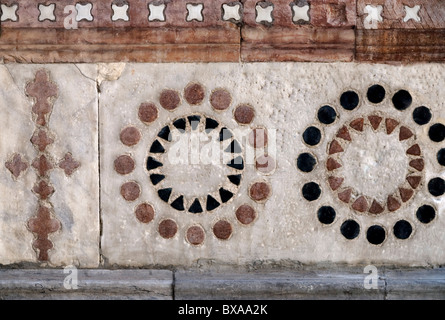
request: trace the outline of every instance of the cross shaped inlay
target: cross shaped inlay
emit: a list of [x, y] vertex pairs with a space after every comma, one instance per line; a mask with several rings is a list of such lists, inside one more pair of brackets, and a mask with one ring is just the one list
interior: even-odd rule
[[80, 165], [80, 164], [78, 161], [74, 160], [71, 153], [66, 153], [64, 157], [59, 163], [59, 167], [64, 170], [64, 171], [67, 176], [71, 176], [74, 172]]
[[54, 142], [54, 140], [50, 137], [48, 135], [46, 131], [42, 129], [38, 129], [33, 135], [30, 141], [37, 149], [41, 152], [45, 151], [46, 147]]
[[28, 224], [29, 230], [36, 234], [36, 238], [33, 243], [33, 247], [39, 251], [38, 259], [41, 261], [49, 261], [48, 251], [53, 248], [53, 243], [48, 239], [48, 235], [55, 232], [60, 229], [61, 225], [59, 221], [51, 217], [50, 209], [40, 204], [39, 205], [36, 217], [29, 219]]
[[44, 180], [40, 180], [39, 182], [35, 184], [33, 189], [32, 191], [38, 195], [41, 200], [45, 200], [49, 198], [55, 191], [55, 189]]
[[[32, 190], [38, 198], [38, 206], [37, 216], [29, 219], [28, 224], [29, 230], [36, 234], [37, 239], [33, 242], [33, 246], [38, 252], [38, 260], [43, 261], [49, 260], [48, 251], [53, 248], [53, 244], [48, 238], [48, 234], [56, 231], [60, 229], [60, 222], [56, 219], [51, 217], [51, 213], [48, 207], [52, 208], [52, 204], [48, 200], [56, 190], [51, 184], [49, 180], [49, 171], [55, 168], [54, 163], [56, 163], [46, 149], [48, 145], [54, 143], [54, 139], [49, 136], [49, 122], [54, 102], [58, 95], [58, 87], [50, 79], [48, 72], [45, 70], [37, 70], [34, 80], [28, 83], [25, 88], [25, 92], [28, 96], [33, 98], [32, 113], [38, 116], [33, 118], [36, 128], [30, 141], [37, 150], [38, 154], [30, 165], [36, 170], [36, 181]], [[16, 180], [29, 166], [27, 162], [23, 160], [21, 155], [16, 153], [5, 165]], [[67, 152], [63, 158], [58, 163], [58, 167], [64, 170], [65, 174], [68, 176], [72, 175], [75, 170], [80, 167], [80, 163], [73, 158], [71, 153]]]
[[32, 167], [34, 167], [37, 171], [40, 177], [41, 176], [46, 176], [48, 171], [49, 171], [54, 168], [53, 167], [52, 163], [47, 158], [45, 155], [41, 155], [40, 157], [35, 158], [33, 162], [32, 163]]
[[25, 91], [27, 95], [33, 97], [35, 101], [32, 111], [38, 116], [36, 122], [38, 125], [45, 126], [46, 124], [46, 119], [47, 115], [51, 113], [52, 109], [52, 102], [51, 100], [57, 96], [58, 89], [56, 85], [50, 82], [48, 74], [43, 70], [39, 70], [36, 74], [34, 81], [30, 83], [26, 86]]
[[5, 163], [6, 168], [10, 171], [15, 178], [18, 178], [22, 172], [26, 171], [29, 165], [27, 162], [22, 161], [22, 156], [19, 154], [14, 154], [13, 158]]

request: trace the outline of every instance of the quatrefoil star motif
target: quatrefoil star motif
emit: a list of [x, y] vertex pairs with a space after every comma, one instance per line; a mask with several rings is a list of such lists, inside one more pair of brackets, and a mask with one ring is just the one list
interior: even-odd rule
[[265, 2], [261, 3], [261, 2], [256, 5], [256, 13], [257, 11], [256, 22], [259, 23], [271, 23], [273, 22], [272, 13], [274, 8], [273, 5], [269, 5]]
[[404, 6], [406, 14], [404, 18], [403, 17], [403, 22], [407, 22], [412, 19], [413, 20], [417, 22], [420, 22], [421, 20], [419, 16], [418, 15], [420, 9], [420, 5], [415, 5], [414, 7]]
[[188, 12], [186, 20], [189, 22], [195, 20], [200, 22], [203, 21], [203, 17], [202, 12], [204, 8], [203, 4], [187, 4], [186, 7]]
[[9, 6], [5, 4], [1, 4], [1, 13], [2, 11], [1, 17], [1, 21], [5, 21], [9, 20], [14, 22], [18, 20], [17, 14], [16, 14], [18, 7], [17, 3], [10, 6]]
[[81, 20], [93, 21], [93, 16], [91, 15], [92, 5], [91, 3], [88, 3], [84, 5], [77, 3], [75, 7], [77, 11], [76, 21], [83, 21]]
[[112, 21], [122, 20], [125, 21], [129, 21], [129, 18], [127, 13], [129, 6], [128, 4], [125, 4], [121, 6], [119, 6], [115, 4], [113, 4], [112, 7], [113, 12]]
[[292, 19], [294, 23], [295, 23], [301, 20], [302, 21], [308, 22], [310, 19], [308, 12], [309, 12], [309, 5], [300, 6], [295, 4], [293, 4], [292, 7], [293, 13], [293, 17]]
[[51, 21], [55, 21], [56, 19], [55, 14], [54, 16], [55, 4], [53, 3], [48, 5], [40, 4], [39, 4], [38, 8], [40, 12], [40, 14], [38, 20], [41, 22], [47, 20]]
[[364, 13], [368, 14], [366, 18], [364, 20], [364, 24], [366, 29], [376, 29], [377, 27], [377, 23], [383, 21], [383, 19], [381, 15], [383, 8], [381, 5], [374, 6], [372, 5], [367, 5], [364, 9]]
[[226, 21], [232, 20], [237, 21], [237, 22], [241, 20], [241, 16], [240, 13], [241, 9], [241, 5], [239, 4], [231, 5], [225, 4], [224, 3], [222, 7], [223, 9], [223, 20]]
[[166, 6], [165, 4], [160, 4], [158, 5], [151, 3], [148, 5], [149, 11], [150, 12], [149, 15], [148, 20], [151, 21], [161, 21], [161, 22], [165, 21], [165, 15], [164, 13]]

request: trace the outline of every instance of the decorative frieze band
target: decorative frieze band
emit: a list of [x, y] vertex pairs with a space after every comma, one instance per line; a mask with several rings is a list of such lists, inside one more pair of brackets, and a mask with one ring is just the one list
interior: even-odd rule
[[[63, 0], [57, 2], [37, 0], [2, 0], [1, 5], [1, 56], [6, 61], [35, 62], [81, 62], [138, 61], [142, 62], [197, 61], [370, 61], [445, 61], [445, 3], [440, 0], [408, 0], [404, 1], [364, 0], [198, 0], [191, 1], [173, 0], [87, 0], [83, 1]], [[421, 45], [417, 44], [417, 39], [423, 39]]]

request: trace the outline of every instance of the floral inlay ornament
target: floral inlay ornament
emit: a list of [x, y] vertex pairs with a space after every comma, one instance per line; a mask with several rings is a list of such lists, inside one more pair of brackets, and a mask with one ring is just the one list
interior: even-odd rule
[[[143, 200], [136, 204], [134, 214], [139, 222], [150, 225], [156, 224], [155, 231], [164, 239], [174, 239], [182, 228], [187, 243], [193, 246], [200, 246], [211, 233], [218, 240], [229, 240], [236, 229], [236, 225], [245, 226], [253, 224], [258, 215], [257, 203], [259, 207], [268, 200], [272, 192], [272, 188], [265, 178], [275, 170], [276, 163], [273, 157], [265, 151], [268, 143], [268, 131], [263, 127], [251, 127], [255, 114], [254, 108], [247, 103], [242, 103], [232, 108], [232, 97], [229, 91], [223, 88], [215, 88], [209, 93], [201, 83], [191, 82], [184, 88], [183, 93], [173, 89], [163, 89], [156, 100], [141, 103], [136, 111], [139, 119], [148, 128], [157, 121], [162, 111], [174, 114], [171, 121], [163, 124], [147, 147], [147, 156], [143, 161], [147, 177], [143, 181], [132, 176], [138, 162], [131, 154], [122, 154], [114, 159], [114, 169], [117, 174], [131, 177], [119, 187], [121, 195], [128, 203], [140, 200], [143, 188], [153, 188], [156, 195], [165, 205], [157, 208], [152, 201]], [[144, 132], [134, 126], [128, 126], [121, 129], [120, 138], [123, 145], [132, 148], [141, 143]], [[247, 165], [251, 165], [261, 178], [247, 181], [248, 203], [237, 200], [245, 175]], [[234, 122], [239, 125], [233, 128], [219, 119], [218, 114], [232, 111]], [[218, 218], [207, 225], [203, 224], [201, 216], [215, 213]], [[189, 222], [186, 226], [180, 226], [174, 216], [187, 214]], [[194, 108], [195, 112], [184, 114], [179, 113], [184, 103]], [[222, 210], [225, 205], [236, 202], [236, 212]], [[248, 148], [255, 151], [252, 162], [246, 161], [246, 152]]]
[[[376, 84], [369, 87], [363, 100], [355, 90], [346, 90], [340, 95], [339, 106], [325, 105], [319, 108], [317, 114], [317, 123], [306, 128], [302, 137], [309, 150], [301, 153], [297, 159], [297, 166], [300, 171], [308, 175], [321, 165], [328, 191], [338, 200], [330, 205], [322, 204], [317, 211], [318, 220], [324, 225], [334, 224], [341, 208], [347, 207], [348, 217], [341, 223], [340, 232], [345, 238], [350, 240], [358, 238], [362, 228], [355, 216], [366, 215], [370, 221], [386, 215], [395, 215], [397, 211], [402, 210], [400, 217], [392, 226], [381, 225], [381, 222], [372, 224], [366, 228], [366, 239], [370, 244], [381, 245], [388, 237], [389, 229], [397, 240], [404, 240], [410, 238], [414, 232], [414, 220], [427, 224], [435, 219], [437, 210], [434, 199], [445, 194], [445, 181], [439, 176], [427, 180], [425, 172], [427, 168], [423, 144], [425, 139], [418, 139], [427, 131], [419, 129], [429, 123], [433, 118], [431, 111], [427, 106], [413, 106], [413, 97], [409, 91], [402, 89], [395, 92], [390, 96], [382, 85]], [[304, 184], [301, 191], [304, 198], [309, 202], [318, 201], [323, 193], [320, 181], [311, 181]], [[439, 122], [429, 126], [428, 137], [430, 141], [438, 143], [445, 139], [445, 126]], [[322, 159], [318, 159], [310, 149], [318, 147], [325, 138], [327, 143]], [[394, 108], [400, 115], [405, 112], [411, 112], [411, 118], [409, 122], [391, 112], [385, 112], [385, 108]], [[332, 124], [336, 128], [329, 137], [324, 135], [325, 129]], [[416, 212], [410, 212], [413, 200], [419, 192], [422, 196], [414, 204]], [[443, 166], [442, 149], [437, 151], [437, 161]], [[365, 104], [375, 111], [360, 112], [360, 106]], [[342, 108], [348, 121], [340, 121]]]
[[[391, 118], [385, 118], [377, 114], [372, 114], [365, 117], [361, 117], [341, 126], [336, 135], [328, 145], [326, 167], [328, 174], [328, 181], [332, 191], [337, 193], [338, 198], [343, 202], [350, 205], [353, 210], [362, 213], [381, 214], [385, 212], [394, 212], [411, 199], [423, 178], [424, 162], [421, 149], [411, 129], [401, 124], [396, 120]], [[390, 194], [381, 194], [382, 185], [394, 184], [394, 192]], [[397, 167], [406, 166], [408, 162], [408, 167], [405, 175], [399, 176]], [[365, 142], [372, 147], [362, 149], [357, 147]], [[347, 179], [355, 181], [360, 181], [360, 185], [352, 186]], [[359, 163], [348, 163], [351, 158], [358, 159]], [[385, 135], [392, 135], [391, 139], [385, 139]], [[359, 140], [355, 145], [353, 139]], [[383, 162], [387, 166], [380, 166]]]
[[25, 92], [33, 101], [32, 114], [32, 118], [35, 124], [35, 131], [30, 140], [35, 148], [37, 155], [30, 163], [24, 159], [22, 155], [16, 153], [5, 163], [5, 167], [10, 171], [14, 179], [18, 179], [21, 175], [25, 174], [29, 166], [33, 167], [36, 173], [36, 182], [31, 190], [37, 198], [37, 205], [36, 216], [29, 219], [27, 226], [30, 231], [34, 233], [35, 239], [33, 243], [33, 247], [38, 253], [37, 257], [39, 261], [46, 261], [50, 260], [49, 252], [54, 246], [49, 236], [61, 229], [61, 223], [56, 218], [53, 206], [50, 199], [56, 190], [50, 181], [50, 172], [57, 167], [63, 169], [66, 175], [70, 176], [80, 167], [80, 163], [74, 159], [70, 152], [65, 153], [64, 157], [57, 162], [46, 148], [55, 142], [54, 135], [50, 130], [49, 123], [54, 104], [59, 94], [57, 85], [50, 80], [50, 74], [44, 69], [36, 71], [35, 78], [26, 85]]

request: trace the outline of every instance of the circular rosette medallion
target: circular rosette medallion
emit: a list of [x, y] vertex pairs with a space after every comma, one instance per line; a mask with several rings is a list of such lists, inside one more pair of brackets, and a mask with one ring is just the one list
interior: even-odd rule
[[[359, 239], [362, 233], [370, 244], [381, 245], [391, 234], [398, 240], [410, 239], [415, 230], [414, 225], [415, 221], [425, 224], [432, 222], [436, 216], [434, 198], [444, 194], [445, 182], [441, 177], [426, 178], [427, 163], [423, 145], [427, 139], [434, 143], [444, 141], [445, 128], [441, 123], [430, 124], [433, 118], [431, 110], [424, 105], [412, 106], [416, 103], [408, 90], [398, 90], [390, 95], [382, 85], [378, 84], [369, 87], [364, 96], [363, 102], [356, 90], [346, 90], [340, 94], [338, 103], [324, 105], [319, 108], [316, 117], [318, 121], [304, 130], [302, 137], [307, 149], [298, 156], [296, 164], [298, 169], [306, 176], [313, 176], [313, 181], [305, 182], [301, 190], [303, 198], [310, 202], [333, 200], [319, 205], [316, 215], [319, 221], [324, 226], [335, 225], [337, 220], [341, 220], [339, 228], [340, 233], [348, 240]], [[323, 197], [323, 184], [318, 177], [324, 177], [325, 190], [334, 197]], [[439, 149], [435, 161], [441, 162], [443, 149]], [[391, 221], [389, 225], [384, 225], [383, 221]], [[340, 212], [344, 212], [347, 216], [342, 218]], [[428, 130], [421, 130], [424, 126], [428, 126]], [[358, 220], [358, 215], [365, 217]]]
[[[234, 121], [223, 122], [222, 113], [229, 111], [232, 107], [232, 96], [225, 88], [217, 88], [209, 92], [199, 83], [191, 82], [184, 89], [182, 94], [174, 89], [163, 89], [160, 93], [157, 101], [142, 102], [137, 110], [137, 116], [141, 123], [124, 127], [119, 134], [122, 145], [126, 148], [126, 152], [116, 157], [114, 163], [116, 173], [127, 178], [120, 188], [120, 193], [123, 199], [134, 206], [134, 216], [141, 223], [156, 227], [156, 232], [161, 238], [174, 241], [179, 239], [178, 234], [183, 234], [186, 242], [193, 246], [203, 245], [210, 234], [219, 241], [229, 240], [237, 229], [255, 224], [260, 210], [273, 192], [271, 186], [264, 177], [245, 177], [246, 165], [254, 166], [253, 175], [267, 176], [274, 172], [276, 164], [275, 159], [265, 152], [270, 139], [267, 129], [263, 127], [253, 127], [255, 111], [251, 105], [244, 103], [234, 106], [231, 112]], [[253, 163], [245, 163], [246, 147], [256, 151]], [[147, 175], [145, 181], [135, 174], [140, 163], [144, 163], [144, 170]], [[145, 148], [145, 157], [142, 161], [133, 157], [136, 149]], [[199, 111], [193, 112], [181, 113], [181, 105]], [[151, 135], [148, 145], [143, 146], [144, 132]], [[247, 196], [243, 198], [240, 189], [247, 190]], [[160, 118], [171, 119], [159, 125]], [[148, 194], [159, 199], [148, 198], [140, 200]], [[153, 132], [153, 126], [157, 121], [158, 129]], [[150, 192], [143, 190], [149, 184]]]
[[401, 208], [403, 204], [409, 201], [417, 190], [423, 178], [424, 162], [421, 149], [411, 129], [392, 118], [385, 118], [376, 114], [357, 118], [342, 125], [332, 140], [328, 143], [327, 158], [325, 167], [328, 181], [331, 191], [336, 193], [338, 199], [342, 202], [349, 205], [357, 213], [381, 214], [387, 212], [393, 212]]
[[240, 185], [245, 164], [241, 145], [229, 129], [214, 119], [202, 114], [192, 114], [175, 120], [162, 128], [149, 148], [149, 153], [146, 164], [151, 182], [155, 187], [160, 198], [178, 211], [187, 211], [194, 214], [206, 211], [212, 211], [231, 200], [238, 191]]

